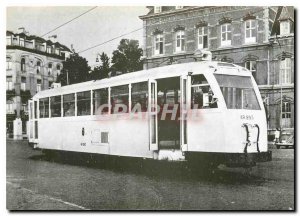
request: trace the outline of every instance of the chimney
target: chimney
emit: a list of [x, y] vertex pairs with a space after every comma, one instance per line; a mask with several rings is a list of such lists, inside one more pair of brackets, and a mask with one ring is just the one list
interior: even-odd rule
[[47, 37], [54, 43], [58, 42], [57, 41], [57, 35], [54, 35]]
[[20, 27], [20, 29], [19, 27], [17, 33], [19, 34], [24, 33], [25, 35], [25, 31], [26, 32], [24, 27]]

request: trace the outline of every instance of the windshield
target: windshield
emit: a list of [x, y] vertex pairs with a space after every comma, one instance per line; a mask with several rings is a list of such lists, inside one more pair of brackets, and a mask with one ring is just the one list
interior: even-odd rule
[[238, 76], [219, 74], [215, 74], [215, 76], [223, 94], [226, 104], [227, 108], [230, 109], [239, 109], [256, 110], [260, 110], [260, 107], [251, 81], [251, 77], [245, 76]]

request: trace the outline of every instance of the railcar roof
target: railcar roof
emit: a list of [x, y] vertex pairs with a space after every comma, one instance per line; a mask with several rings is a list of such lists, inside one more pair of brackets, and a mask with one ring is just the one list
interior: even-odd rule
[[130, 73], [124, 74], [117, 76], [100, 80], [89, 81], [81, 83], [45, 90], [39, 92], [32, 98], [38, 98], [47, 97], [55, 95], [66, 94], [78, 91], [83, 91], [91, 89], [95, 87], [103, 86], [105, 89], [105, 86], [113, 84], [121, 85], [134, 82], [145, 81], [149, 79], [155, 79], [164, 77], [179, 76], [184, 72], [193, 72], [196, 70], [202, 69], [202, 70], [210, 67], [217, 68], [221, 66], [225, 67], [229, 67], [238, 69], [243, 67], [241, 67], [233, 64], [223, 63], [211, 61], [203, 61], [199, 62], [194, 62], [181, 64], [177, 64], [159, 67]]

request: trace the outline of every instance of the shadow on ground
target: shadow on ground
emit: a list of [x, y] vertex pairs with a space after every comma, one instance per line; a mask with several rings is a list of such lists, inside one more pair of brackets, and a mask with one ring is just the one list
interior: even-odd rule
[[248, 172], [249, 168], [238, 168], [233, 171], [225, 168], [222, 165], [215, 169], [211, 169], [201, 166], [201, 164], [197, 165], [193, 164], [192, 166], [186, 162], [175, 162], [151, 160], [147, 159], [125, 157], [82, 154], [66, 152], [46, 152], [29, 157], [29, 159], [43, 161], [79, 166], [83, 166], [96, 169], [102, 169], [127, 174], [144, 175], [151, 178], [160, 179], [166, 179], [180, 181], [186, 181], [191, 182], [191, 181], [216, 183], [236, 185], [247, 184], [247, 185], [252, 184], [259, 185], [268, 180], [266, 179], [252, 175]]

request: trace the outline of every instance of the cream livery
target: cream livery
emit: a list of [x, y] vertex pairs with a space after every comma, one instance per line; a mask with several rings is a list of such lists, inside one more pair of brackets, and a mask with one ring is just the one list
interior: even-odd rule
[[227, 63], [208, 61], [176, 64], [122, 75], [105, 79], [92, 81], [41, 91], [36, 94], [29, 103], [29, 140], [35, 147], [40, 149], [123, 156], [159, 160], [212, 162], [216, 165], [223, 163], [228, 164], [242, 165], [248, 162], [265, 161], [270, 160], [267, 143], [267, 126], [264, 106], [257, 86], [249, 70], [236, 65]]

